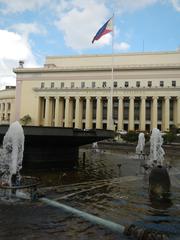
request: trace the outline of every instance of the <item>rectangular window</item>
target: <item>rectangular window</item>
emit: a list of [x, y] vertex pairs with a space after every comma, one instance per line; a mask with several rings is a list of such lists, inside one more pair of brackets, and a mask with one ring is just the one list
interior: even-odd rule
[[71, 88], [74, 88], [75, 87], [74, 82], [71, 82]]
[[43, 82], [41, 82], [41, 88], [44, 88], [45, 87], [45, 83]]
[[164, 85], [164, 81], [160, 81], [160, 87], [163, 87]]
[[61, 88], [64, 88], [64, 82], [61, 82]]
[[114, 81], [113, 85], [115, 89], [116, 87], [117, 89], [117, 81]]
[[140, 81], [137, 81], [136, 83], [136, 87], [140, 87]]
[[148, 81], [148, 87], [152, 87], [152, 81]]
[[129, 82], [125, 81], [125, 82], [124, 86], [127, 87], [129, 86]]
[[7, 116], [7, 121], [10, 121], [10, 113], [8, 113]]
[[173, 80], [172, 82], [172, 86], [175, 87], [176, 87], [176, 81]]
[[106, 86], [106, 82], [103, 82], [102, 85], [103, 88], [107, 87]]
[[96, 86], [96, 82], [92, 82], [92, 88], [95, 88]]
[[54, 88], [54, 82], [51, 82], [51, 88]]
[[11, 109], [11, 104], [9, 103], [8, 102], [7, 107], [8, 111], [12, 110]]
[[85, 82], [81, 82], [81, 88], [85, 88]]

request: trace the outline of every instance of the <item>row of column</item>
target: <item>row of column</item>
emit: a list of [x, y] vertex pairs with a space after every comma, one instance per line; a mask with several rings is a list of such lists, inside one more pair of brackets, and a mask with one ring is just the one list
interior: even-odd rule
[[[72, 127], [73, 116], [72, 115], [73, 108], [72, 103], [70, 97], [55, 97], [54, 108], [54, 126]], [[92, 97], [86, 97], [85, 114], [85, 129], [92, 129], [93, 118], [92, 111], [93, 113], [92, 104]], [[75, 97], [75, 128], [82, 128], [82, 102], [81, 97]], [[170, 97], [164, 97], [163, 111], [163, 130], [169, 129], [170, 117]], [[141, 131], [145, 131], [146, 127], [146, 101], [147, 97], [142, 96], [140, 99], [140, 112], [139, 127]], [[151, 112], [151, 129], [157, 127], [158, 121], [158, 97], [151, 97], [152, 101]], [[52, 111], [49, 110], [52, 109], [52, 104], [49, 97], [45, 97], [45, 104], [44, 108], [45, 113], [44, 120], [44, 125], [48, 126], [51, 125], [52, 115]], [[124, 104], [123, 97], [118, 97], [118, 113], [117, 128], [120, 130], [124, 128], [124, 116], [123, 118], [124, 110]], [[96, 97], [96, 128], [102, 128], [102, 121], [103, 123], [102, 114], [102, 97]], [[134, 130], [134, 109], [135, 97], [129, 97], [129, 111], [128, 126], [128, 130]], [[180, 127], [180, 97], [176, 97], [176, 101], [174, 103], [174, 110], [173, 114], [174, 124], [178, 127]], [[107, 129], [111, 129], [111, 124], [109, 116], [113, 113], [111, 111], [112, 105], [112, 99], [109, 97], [107, 97]]]
[[8, 100], [8, 102], [1, 102], [0, 105], [0, 120], [3, 121], [9, 121], [10, 119], [10, 114], [11, 104]]

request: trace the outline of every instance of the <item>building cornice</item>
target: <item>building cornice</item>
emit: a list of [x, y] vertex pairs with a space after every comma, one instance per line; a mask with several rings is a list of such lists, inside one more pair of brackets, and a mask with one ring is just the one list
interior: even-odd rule
[[[110, 91], [111, 89], [110, 87], [102, 88], [104, 87], [99, 87], [93, 88], [89, 87], [83, 88], [78, 87], [74, 88], [46, 88], [48, 87], [44, 88], [36, 87], [32, 89], [36, 92], [77, 92], [82, 91], [80, 92], [95, 91]], [[138, 87], [140, 88], [132, 87], [127, 88], [125, 87], [121, 87], [119, 88], [114, 88], [113, 91], [125, 91], [129, 92], [134, 91], [145, 91], [143, 90], [150, 91], [180, 91], [180, 87], [148, 87], [150, 88], [144, 87]]]
[[[113, 67], [109, 66], [97, 66], [95, 67], [91, 66], [87, 67], [81, 66], [77, 66], [79, 67], [53, 67], [47, 68], [49, 67], [35, 68], [17, 68], [13, 69], [13, 72], [17, 74], [26, 73], [42, 73], [63, 72], [79, 72], [98, 71], [111, 71]], [[136, 70], [167, 70], [175, 69], [180, 70], [180, 64], [178, 63], [176, 64], [148, 64], [134, 65], [136, 64], [130, 65], [114, 65], [113, 68], [116, 71]]]
[[[149, 52], [137, 52], [121, 53], [114, 53], [113, 56], [115, 57], [120, 56], [124, 57], [122, 56], [134, 56], [145, 55], [143, 56], [150, 55], [156, 55], [154, 56], [159, 55], [176, 55], [180, 54], [180, 52], [178, 51], [153, 51]], [[99, 58], [104, 57], [110, 57], [111, 59], [111, 54], [85, 54], [81, 55], [65, 55], [57, 56], [59, 55], [55, 56], [47, 56], [46, 59], [56, 59], [77, 58], [81, 58], [85, 57], [88, 58], [101, 57]]]

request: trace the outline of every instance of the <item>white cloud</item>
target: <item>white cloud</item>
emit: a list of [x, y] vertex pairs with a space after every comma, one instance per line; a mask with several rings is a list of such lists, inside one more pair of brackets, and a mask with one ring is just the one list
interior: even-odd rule
[[[58, 20], [56, 21], [56, 25], [61, 32], [63, 32], [65, 44], [75, 50], [79, 51], [90, 48], [95, 47], [99, 47], [111, 44], [111, 35], [109, 34], [105, 36], [98, 41], [92, 45], [91, 43], [93, 36], [97, 31], [105, 22], [112, 14], [114, 10], [116, 15], [126, 12], [130, 12], [138, 10], [154, 4], [164, 0], [140, 0], [136, 1], [132, 0], [111, 0], [113, 1], [105, 0], [98, 1], [92, 0], [87, 1], [81, 0], [61, 0], [56, 7], [55, 11], [57, 15]], [[125, 50], [129, 49], [129, 45], [122, 42], [122, 43], [116, 45], [116, 50]], [[118, 32], [120, 29], [114, 29]]]
[[[119, 13], [130, 12], [138, 10], [146, 7], [150, 5], [152, 5], [158, 2], [160, 2], [163, 0], [137, 0], [139, 1], [131, 0], [125, 0], [127, 1], [121, 0], [111, 0], [111, 5], [112, 11], [115, 11], [115, 13]], [[104, 0], [108, 5], [109, 1], [110, 0]]]
[[112, 44], [112, 35], [111, 34], [107, 34], [105, 35], [99, 39], [99, 40], [94, 42], [93, 45], [93, 47], [97, 48], [102, 47], [106, 45], [108, 45]]
[[180, 0], [171, 0], [172, 3], [174, 8], [176, 9], [176, 11], [180, 12]]
[[0, 30], [0, 74], [1, 86], [7, 84], [11, 84], [15, 85], [15, 76], [13, 72], [13, 68], [18, 66], [19, 59], [20, 60], [24, 60], [25, 62], [25, 66], [30, 67], [37, 66], [36, 62], [29, 44], [26, 38], [24, 38], [20, 35], [16, 33], [5, 30]]
[[27, 0], [29, 1], [21, 0], [8, 0], [10, 1], [4, 0], [0, 0], [0, 3], [4, 4], [4, 8], [1, 9], [1, 12], [5, 14], [10, 13], [23, 12], [29, 10], [34, 10], [42, 7], [47, 5], [52, 1], [48, 0]]
[[122, 43], [115, 43], [114, 45], [114, 49], [118, 51], [125, 51], [129, 49], [130, 47], [130, 45], [129, 44], [125, 42], [120, 42]]
[[20, 24], [15, 24], [10, 27], [10, 29], [14, 30], [20, 34], [27, 38], [29, 37], [29, 34], [43, 34], [43, 35], [47, 33], [45, 28], [43, 26], [39, 25], [36, 23], [18, 23]]
[[57, 21], [56, 20], [56, 25], [60, 31], [64, 32], [64, 38], [67, 46], [71, 47], [73, 49], [77, 50], [81, 50], [92, 47], [92, 46], [91, 42], [93, 37], [92, 33], [94, 34], [97, 32], [98, 28], [102, 25], [109, 15], [109, 11], [104, 4], [100, 4], [93, 0], [87, 1], [78, 0], [73, 2], [74, 4], [74, 8], [69, 11], [62, 17]]

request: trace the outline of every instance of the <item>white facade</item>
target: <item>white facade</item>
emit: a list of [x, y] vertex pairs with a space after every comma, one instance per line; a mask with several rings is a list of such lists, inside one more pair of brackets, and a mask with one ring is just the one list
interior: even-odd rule
[[89, 55], [62, 57], [47, 57], [44, 67], [40, 68], [17, 68], [13, 70], [17, 74], [16, 97], [16, 121], [28, 114], [32, 117], [32, 125], [71, 127], [87, 129], [96, 128], [112, 129], [111, 114], [113, 121], [113, 127], [117, 129], [148, 131], [157, 126], [162, 131], [168, 130], [173, 125], [180, 127], [180, 52], [159, 52], [157, 53], [140, 53], [122, 54], [114, 55], [112, 68], [112, 55]]

